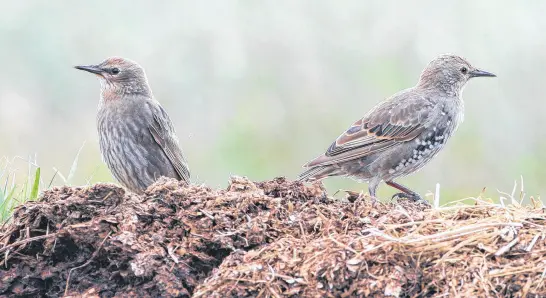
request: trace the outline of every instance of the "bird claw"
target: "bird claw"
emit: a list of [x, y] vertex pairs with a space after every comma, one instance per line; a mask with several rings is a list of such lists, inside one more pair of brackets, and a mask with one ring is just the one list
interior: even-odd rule
[[410, 194], [406, 193], [397, 193], [392, 196], [392, 199], [401, 198], [405, 198], [413, 201], [418, 203], [422, 203], [428, 206], [431, 206], [429, 202], [421, 197], [419, 194], [415, 193]]

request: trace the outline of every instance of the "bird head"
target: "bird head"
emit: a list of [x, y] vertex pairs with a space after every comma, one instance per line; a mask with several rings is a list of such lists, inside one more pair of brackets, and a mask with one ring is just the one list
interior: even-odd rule
[[470, 79], [476, 77], [497, 77], [494, 74], [477, 68], [473, 66], [463, 58], [455, 55], [446, 54], [438, 57], [431, 61], [423, 71], [419, 81], [418, 86], [424, 88], [436, 88], [447, 93], [458, 95]]
[[135, 62], [130, 60], [118, 57], [111, 57], [96, 65], [87, 65], [75, 66], [76, 69], [83, 70], [97, 75], [101, 84], [101, 94], [105, 100], [106, 99], [113, 98], [120, 95], [133, 94], [139, 94], [147, 96], [151, 96], [151, 91], [149, 87], [145, 73], [142, 67]]

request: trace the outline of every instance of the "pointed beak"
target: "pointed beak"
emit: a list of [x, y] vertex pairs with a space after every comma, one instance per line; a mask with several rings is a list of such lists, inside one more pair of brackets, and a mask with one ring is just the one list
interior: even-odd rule
[[101, 68], [97, 66], [93, 65], [89, 65], [87, 66], [75, 66], [76, 69], [82, 70], [98, 75], [102, 75], [102, 71], [103, 72]]
[[475, 69], [469, 72], [471, 78], [472, 77], [496, 77], [496, 75], [492, 73], [478, 69]]

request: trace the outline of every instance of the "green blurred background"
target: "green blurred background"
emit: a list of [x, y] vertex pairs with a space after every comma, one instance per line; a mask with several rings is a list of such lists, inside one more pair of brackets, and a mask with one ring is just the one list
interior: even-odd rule
[[[73, 185], [113, 180], [99, 153], [95, 123], [96, 108], [99, 96], [99, 83], [93, 76], [73, 69], [73, 65], [97, 63], [110, 56], [122, 56], [137, 61], [145, 68], [154, 94], [173, 119], [195, 182], [225, 188], [230, 174], [245, 175], [256, 181], [280, 176], [296, 177], [304, 163], [322, 153], [341, 132], [385, 97], [415, 84], [423, 67], [437, 55], [448, 52], [464, 56], [476, 66], [497, 74], [499, 78], [471, 80], [464, 92], [466, 111], [465, 121], [440, 155], [419, 173], [399, 181], [424, 194], [441, 184], [442, 201], [476, 195], [486, 186], [494, 197], [497, 189], [511, 191], [514, 181], [523, 176], [526, 190], [533, 195], [544, 191], [546, 137], [543, 93], [546, 64], [546, 1], [360, 1], [124, 1], [2, 1], [0, 15], [0, 156], [36, 156], [46, 185], [57, 169], [66, 174], [84, 141]], [[365, 190], [368, 186], [341, 178], [331, 178], [324, 183], [332, 192], [338, 189]], [[386, 198], [395, 192], [381, 185], [379, 195]], [[26, 171], [25, 163], [15, 161], [14, 166]], [[64, 183], [57, 177], [53, 185]]]

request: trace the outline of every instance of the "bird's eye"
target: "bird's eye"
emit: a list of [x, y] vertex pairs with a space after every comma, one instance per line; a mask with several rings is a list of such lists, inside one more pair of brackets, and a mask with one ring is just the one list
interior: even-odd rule
[[466, 67], [462, 67], [461, 70], [462, 73], [465, 74], [467, 73], [468, 69]]
[[115, 75], [119, 74], [120, 72], [119, 68], [112, 68], [111, 71], [112, 74]]

